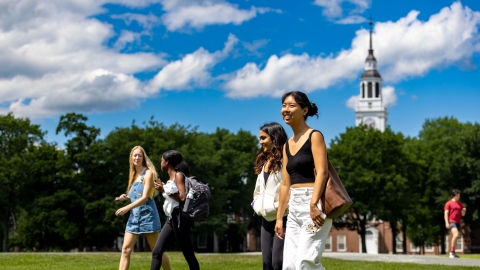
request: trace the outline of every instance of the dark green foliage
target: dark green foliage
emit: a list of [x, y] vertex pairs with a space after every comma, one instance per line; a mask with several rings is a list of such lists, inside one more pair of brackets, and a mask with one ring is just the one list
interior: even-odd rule
[[388, 128], [383, 132], [363, 125], [355, 128], [347, 128], [346, 132], [333, 140], [328, 151], [330, 160], [335, 167], [347, 190], [354, 203], [349, 213], [342, 219], [336, 219], [336, 227], [346, 227], [351, 230], [355, 230], [361, 235], [363, 252], [366, 252], [365, 245], [365, 234], [366, 226], [373, 221], [380, 219], [395, 224], [402, 219], [405, 202], [405, 197], [408, 190], [408, 180], [406, 176], [407, 166], [409, 162], [403, 151], [404, 140], [403, 135], [394, 133]]
[[[247, 229], [259, 227], [259, 220], [252, 216], [250, 204], [256, 179], [253, 168], [258, 142], [253, 134], [241, 130], [235, 133], [219, 128], [214, 133], [203, 133], [194, 128], [177, 124], [166, 127], [152, 118], [146, 123], [115, 129], [103, 139], [99, 139], [100, 129], [88, 125], [86, 116], [70, 113], [61, 117], [56, 131], [69, 139], [64, 147], [46, 143], [43, 139], [44, 133], [27, 119], [15, 118], [10, 114], [0, 117], [0, 213], [4, 251], [12, 250], [13, 246], [29, 250], [66, 250], [87, 247], [112, 247], [114, 239], [123, 234], [127, 216], [115, 217], [114, 212], [126, 203], [114, 201], [115, 197], [126, 192], [128, 182], [129, 154], [134, 145], [142, 145], [155, 165], [161, 179], [166, 182], [168, 175], [158, 170], [162, 153], [171, 149], [179, 150], [190, 167], [191, 173], [210, 185], [213, 197], [208, 220], [195, 225], [194, 233], [211, 235], [215, 231], [221, 238], [226, 231], [238, 235], [230, 239], [243, 239]], [[442, 243], [446, 232], [443, 219], [443, 207], [453, 188], [460, 189], [467, 211], [464, 221], [473, 229], [480, 227], [480, 177], [480, 124], [461, 123], [454, 118], [445, 117], [426, 121], [418, 138], [407, 138], [388, 129], [384, 133], [364, 126], [347, 129], [330, 143], [329, 156], [354, 202], [349, 212], [335, 222], [335, 227], [346, 227], [359, 233], [365, 245], [365, 228], [380, 221], [389, 222], [395, 235], [402, 230], [416, 246]], [[233, 213], [238, 219], [229, 225], [226, 218]], [[165, 217], [159, 207], [163, 222]], [[164, 200], [160, 197], [159, 206]]]

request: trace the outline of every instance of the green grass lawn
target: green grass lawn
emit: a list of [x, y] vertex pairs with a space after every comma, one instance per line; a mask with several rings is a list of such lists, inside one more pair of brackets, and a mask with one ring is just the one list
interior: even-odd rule
[[[57, 253], [46, 254], [24, 253], [16, 254], [0, 253], [0, 269], [17, 270], [38, 270], [42, 269], [57, 270], [96, 269], [101, 270], [112, 269], [110, 270], [118, 269], [120, 254], [91, 254], [87, 253], [83, 254]], [[474, 267], [448, 266], [432, 265], [423, 265], [396, 263], [352, 261], [325, 258], [321, 261], [327, 269], [336, 270], [345, 270], [354, 269], [361, 270], [390, 269], [394, 270], [401, 269], [414, 269], [412, 270], [428, 269], [445, 270], [475, 269]], [[196, 254], [201, 268], [205, 270], [230, 270], [261, 269], [261, 255], [246, 255], [228, 254], [210, 255]], [[147, 252], [137, 252], [132, 255], [131, 265], [130, 269], [149, 269], [150, 263], [151, 253]], [[182, 254], [178, 252], [167, 252], [174, 270], [189, 269], [185, 261]], [[475, 255], [478, 259], [480, 255]]]

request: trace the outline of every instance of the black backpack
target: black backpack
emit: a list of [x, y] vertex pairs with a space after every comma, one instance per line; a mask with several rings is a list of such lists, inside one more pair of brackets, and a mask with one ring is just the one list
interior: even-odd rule
[[200, 182], [198, 178], [194, 176], [188, 177], [184, 175], [185, 179], [186, 197], [184, 207], [183, 205], [182, 215], [186, 218], [193, 221], [203, 221], [207, 220], [209, 213], [209, 203], [211, 199], [211, 194], [210, 187], [206, 184]]

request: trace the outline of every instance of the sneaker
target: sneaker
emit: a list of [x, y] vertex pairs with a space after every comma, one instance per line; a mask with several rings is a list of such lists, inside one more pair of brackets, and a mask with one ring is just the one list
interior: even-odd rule
[[454, 252], [450, 252], [449, 258], [459, 258], [459, 256], [455, 254], [457, 253]]

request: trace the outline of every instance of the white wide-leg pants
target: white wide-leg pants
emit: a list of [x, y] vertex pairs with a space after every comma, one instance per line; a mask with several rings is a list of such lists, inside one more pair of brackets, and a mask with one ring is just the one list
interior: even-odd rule
[[321, 263], [322, 254], [325, 246], [325, 242], [332, 226], [332, 219], [326, 219], [321, 229], [315, 233], [308, 230], [307, 225], [313, 222], [310, 216], [310, 206], [309, 206], [313, 191], [313, 188], [297, 188], [290, 189], [289, 212], [287, 222], [284, 246], [283, 270], [296, 270], [325, 269]]

